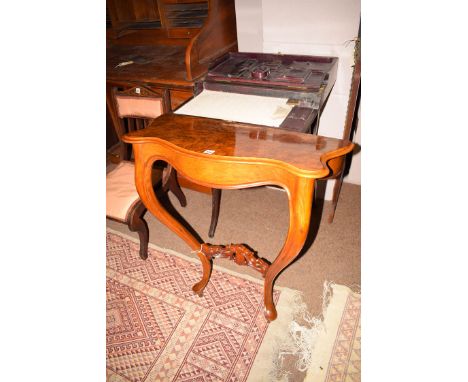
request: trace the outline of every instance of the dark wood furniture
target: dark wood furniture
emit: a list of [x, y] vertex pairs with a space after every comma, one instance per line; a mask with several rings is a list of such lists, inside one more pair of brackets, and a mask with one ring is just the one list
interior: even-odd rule
[[[192, 288], [199, 296], [208, 283], [212, 268], [212, 259], [218, 257], [231, 258], [239, 264], [246, 264], [261, 272], [265, 278], [264, 289], [265, 317], [271, 321], [278, 316], [273, 300], [273, 283], [278, 274], [294, 260], [303, 246], [308, 234], [315, 180], [328, 178], [341, 171], [345, 155], [353, 150], [353, 144], [348, 141], [266, 127], [184, 115], [166, 114], [153, 121], [148, 128], [127, 134], [123, 137], [124, 141], [133, 145], [135, 155], [136, 187], [147, 209], [186, 242], [198, 254], [203, 266], [203, 278]], [[290, 220], [286, 241], [281, 251], [271, 264], [255, 255], [243, 245], [214, 246], [199, 241], [160, 204], [154, 192], [151, 181], [152, 163], [157, 160], [164, 160], [193, 182], [207, 187], [225, 189], [235, 189], [265, 185], [276, 185], [285, 189], [289, 198]], [[207, 149], [211, 150], [209, 154], [205, 153]]]
[[198, 88], [210, 90], [242, 94], [284, 98], [288, 99], [288, 103], [294, 105], [291, 111], [279, 127], [292, 131], [317, 133], [320, 113], [335, 83], [339, 58], [333, 57], [273, 54], [265, 53], [252, 53], [230, 52], [223, 56], [213, 63], [206, 76]]
[[[196, 80], [206, 73], [210, 63], [215, 59], [228, 51], [237, 50], [237, 39], [234, 0], [107, 0], [109, 19], [107, 33], [107, 67], [106, 72], [107, 90], [116, 87], [123, 89], [137, 85], [144, 85], [156, 90], [167, 90], [166, 97], [172, 111], [195, 94]], [[108, 107], [114, 119], [113, 106], [108, 97]]]

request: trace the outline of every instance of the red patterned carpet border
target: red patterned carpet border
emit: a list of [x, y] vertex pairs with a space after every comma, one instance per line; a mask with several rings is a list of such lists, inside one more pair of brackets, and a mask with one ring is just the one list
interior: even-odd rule
[[[201, 279], [201, 265], [179, 257], [150, 248], [148, 260], [141, 260], [138, 253], [139, 244], [117, 234], [107, 231], [107, 282], [106, 287], [107, 307], [107, 381], [112, 382], [130, 381], [135, 382], [172, 381], [197, 382], [246, 381], [268, 325], [263, 315], [263, 285], [215, 269], [202, 297], [193, 294], [191, 287]], [[274, 291], [275, 303], [279, 298], [279, 291]]]

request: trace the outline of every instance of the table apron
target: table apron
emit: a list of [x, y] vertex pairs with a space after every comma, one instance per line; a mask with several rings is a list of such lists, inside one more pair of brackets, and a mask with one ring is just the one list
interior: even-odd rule
[[288, 191], [298, 182], [315, 180], [309, 175], [301, 176], [291, 169], [293, 167], [278, 161], [264, 161], [254, 158], [241, 158], [212, 156], [200, 154], [199, 156], [181, 152], [157, 143], [148, 143], [144, 144], [134, 144], [136, 172], [142, 166], [146, 168], [151, 168], [153, 163], [159, 159], [172, 165], [178, 173], [193, 182], [207, 187], [225, 189], [238, 189], [266, 185], [277, 185]]

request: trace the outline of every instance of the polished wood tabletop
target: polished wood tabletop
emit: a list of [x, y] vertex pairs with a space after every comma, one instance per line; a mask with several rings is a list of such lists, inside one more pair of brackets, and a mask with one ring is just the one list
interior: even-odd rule
[[180, 149], [205, 156], [209, 155], [215, 158], [220, 156], [246, 160], [253, 159], [268, 162], [277, 161], [284, 165], [290, 166], [292, 170], [306, 177], [321, 178], [327, 175], [329, 170], [325, 164], [331, 158], [348, 153], [353, 144], [345, 140], [295, 132], [284, 129], [206, 118], [172, 114], [167, 114], [161, 116], [145, 129], [139, 130], [124, 136], [124, 141], [133, 144], [157, 142], [163, 141]]
[[[335, 176], [344, 168], [344, 156], [352, 150], [354, 145], [349, 141], [289, 131], [283, 129], [183, 115], [166, 114], [154, 120], [148, 128], [136, 131], [123, 136], [124, 141], [133, 145], [135, 156], [135, 184], [141, 199], [150, 212], [188, 244], [197, 254], [204, 270], [202, 280], [193, 286], [192, 290], [200, 296], [210, 279], [213, 258], [227, 258], [241, 265], [247, 265], [260, 272], [264, 278], [264, 293], [265, 317], [271, 321], [278, 317], [273, 298], [273, 284], [278, 274], [296, 258], [305, 243], [309, 229], [315, 180]], [[193, 182], [207, 187], [223, 189], [236, 189], [271, 184], [280, 186], [286, 190], [289, 202], [289, 228], [285, 243], [275, 260], [271, 263], [259, 257], [244, 244], [215, 245], [202, 242], [167, 211], [155, 195], [152, 182], [152, 167], [156, 160], [166, 161], [186, 178]]]

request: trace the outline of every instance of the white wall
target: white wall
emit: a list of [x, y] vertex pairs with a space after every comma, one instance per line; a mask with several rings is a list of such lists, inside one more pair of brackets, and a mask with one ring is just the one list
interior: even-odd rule
[[236, 0], [235, 2], [239, 50], [245, 52], [262, 52], [263, 36], [263, 29], [262, 0]]
[[[354, 39], [358, 33], [360, 14], [360, 0], [297, 0], [293, 1], [275, 0], [236, 0], [237, 31], [238, 35], [239, 51], [246, 52], [262, 52], [292, 54], [321, 55], [335, 56], [339, 57], [337, 79], [321, 118], [319, 134], [325, 136], [342, 138], [354, 60]], [[325, 197], [329, 201], [332, 195], [333, 181], [329, 181]], [[353, 183], [359, 183], [360, 168], [358, 172], [354, 171]], [[356, 164], [361, 161], [353, 161], [352, 166]]]

